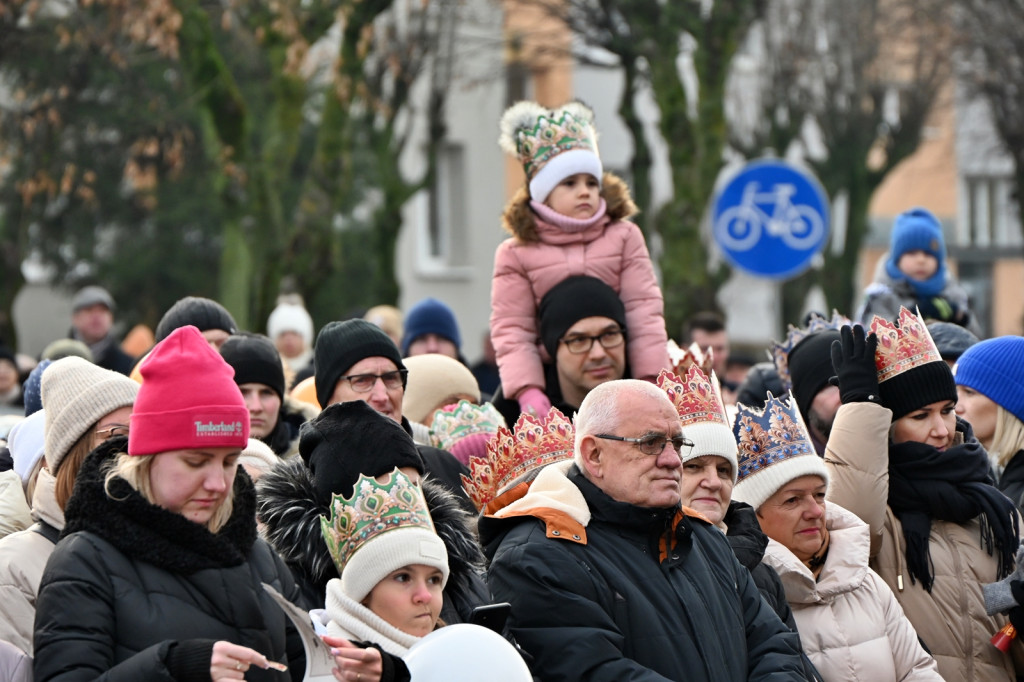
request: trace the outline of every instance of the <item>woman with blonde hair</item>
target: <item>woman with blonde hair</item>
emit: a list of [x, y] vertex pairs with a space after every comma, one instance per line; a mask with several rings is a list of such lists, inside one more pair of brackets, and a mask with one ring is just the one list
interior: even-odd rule
[[34, 633], [35, 651], [34, 673], [37, 682], [84, 680], [284, 680], [286, 665], [294, 679], [301, 679], [304, 668], [302, 645], [290, 632], [286, 616], [262, 587], [265, 582], [293, 601], [299, 594], [283, 561], [256, 534], [254, 484], [238, 467], [238, 458], [248, 439], [248, 413], [229, 366], [193, 326], [173, 330], [141, 364], [142, 383], [131, 419], [128, 438], [113, 438], [87, 456], [66, 509], [64, 534], [48, 563], [40, 585]]
[[1020, 508], [1024, 508], [1024, 336], [1004, 336], [983, 341], [967, 349], [956, 363], [954, 371], [959, 400], [956, 409], [957, 414], [970, 423], [978, 440], [986, 449], [998, 475], [997, 487]]

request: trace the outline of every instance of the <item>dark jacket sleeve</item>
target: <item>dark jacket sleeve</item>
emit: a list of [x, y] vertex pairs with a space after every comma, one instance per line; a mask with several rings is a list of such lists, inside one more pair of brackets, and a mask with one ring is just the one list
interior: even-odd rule
[[[505, 542], [492, 561], [487, 580], [496, 601], [512, 603], [511, 630], [517, 641], [533, 659], [530, 663], [532, 674], [545, 681], [616, 682], [627, 680], [638, 682], [662, 682], [668, 679], [623, 656], [624, 635], [608, 615], [609, 607], [600, 602], [615, 600], [607, 586], [597, 584], [592, 574], [578, 561], [556, 543], [547, 543], [542, 551], [535, 542]], [[530, 532], [543, 533], [538, 525]]]
[[38, 682], [92, 680], [108, 682], [131, 682], [141, 680], [157, 682], [176, 682], [168, 669], [166, 661], [171, 641], [156, 643], [114, 667], [115, 653], [114, 590], [97, 547], [82, 535], [72, 535], [60, 542], [51, 556], [43, 575], [37, 600], [34, 636], [34, 679]]
[[762, 597], [749, 572], [737, 563], [737, 589], [741, 599], [746, 627], [746, 639], [749, 682], [787, 679], [794, 680], [806, 679], [799, 636], [785, 625]]

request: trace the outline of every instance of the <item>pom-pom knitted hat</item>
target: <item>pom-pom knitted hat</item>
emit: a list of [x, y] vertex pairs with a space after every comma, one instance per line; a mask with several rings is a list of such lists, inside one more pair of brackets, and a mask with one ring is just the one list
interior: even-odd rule
[[70, 356], [53, 362], [42, 375], [41, 386], [42, 403], [45, 412], [44, 455], [50, 472], [55, 473], [66, 455], [79, 439], [85, 434], [104, 416], [122, 407], [130, 407], [136, 402], [140, 385], [122, 374], [99, 367], [77, 356]]
[[960, 357], [956, 364], [954, 373], [956, 384], [972, 389], [985, 396], [1012, 414], [1020, 421], [1024, 422], [1024, 336], [1003, 336], [982, 341], [968, 348]]
[[[242, 396], [234, 380], [232, 367], [210, 346], [196, 327], [190, 325], [173, 330], [141, 363], [140, 370], [143, 380], [131, 419], [128, 451], [130, 455], [152, 455], [174, 450], [228, 447], [241, 449], [246, 447], [249, 435], [249, 415]], [[43, 379], [52, 373], [52, 366]]]
[[602, 182], [603, 168], [598, 155], [596, 133], [593, 127], [593, 112], [580, 102], [571, 102], [556, 110], [549, 110], [534, 102], [524, 101], [511, 106], [501, 118], [499, 143], [503, 150], [517, 158], [524, 168], [531, 198], [538, 202], [544, 202], [552, 190], [565, 178], [580, 173], [587, 173]]

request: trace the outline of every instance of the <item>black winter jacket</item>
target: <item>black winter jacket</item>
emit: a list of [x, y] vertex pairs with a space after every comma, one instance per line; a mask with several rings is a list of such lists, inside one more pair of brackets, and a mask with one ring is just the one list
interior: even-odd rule
[[[127, 447], [126, 437], [109, 440], [86, 458], [65, 512], [66, 526], [43, 574], [36, 607], [34, 673], [36, 682], [91, 680], [136, 682], [209, 680], [210, 656], [214, 640], [225, 640], [254, 649], [290, 667], [291, 679], [301, 680], [305, 665], [303, 645], [283, 612], [264, 591], [260, 583], [267, 583], [294, 602], [300, 595], [285, 564], [265, 542], [256, 538], [254, 489], [251, 481], [240, 467], [234, 480], [234, 511], [227, 525], [216, 534], [178, 514], [149, 503], [120, 478], [110, 485], [114, 500], [105, 493], [102, 465]], [[290, 674], [251, 667], [246, 680], [286, 682]]]
[[481, 525], [486, 552], [491, 559], [488, 581], [496, 600], [512, 603], [511, 630], [523, 649], [534, 658], [530, 669], [543, 681], [687, 680], [692, 681], [803, 680], [799, 641], [762, 600], [748, 572], [738, 563], [722, 533], [704, 521], [684, 515], [679, 508], [655, 509], [638, 507], [611, 499], [572, 466], [567, 477], [582, 493], [591, 516], [583, 532], [571, 533], [533, 517], [487, 518]]
[[[262, 477], [258, 484], [257, 515], [263, 524], [266, 538], [280, 553], [291, 570], [303, 593], [304, 601], [324, 608], [327, 581], [339, 576], [322, 534], [320, 516], [329, 514], [330, 500], [323, 500], [314, 485], [310, 470], [300, 458], [294, 458], [283, 462]], [[448, 624], [467, 622], [474, 607], [491, 602], [483, 578], [484, 558], [476, 536], [469, 524], [469, 518], [452, 494], [428, 475], [422, 479], [422, 489], [437, 533], [445, 543], [448, 553], [450, 576], [443, 593], [444, 602], [441, 618]]]
[[1009, 461], [1006, 467], [999, 477], [997, 485], [998, 489], [1014, 502], [1018, 509], [1024, 511], [1024, 450], [1019, 450]]
[[795, 632], [797, 628], [779, 576], [770, 566], [762, 563], [768, 539], [761, 529], [754, 510], [746, 503], [732, 501], [723, 520], [727, 527], [727, 538], [739, 562], [750, 572], [755, 584], [762, 596], [783, 622]]

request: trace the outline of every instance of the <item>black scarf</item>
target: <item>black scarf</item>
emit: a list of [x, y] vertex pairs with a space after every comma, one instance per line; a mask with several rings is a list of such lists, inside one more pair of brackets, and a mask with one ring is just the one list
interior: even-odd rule
[[930, 593], [934, 578], [928, 543], [932, 518], [963, 524], [981, 515], [981, 542], [990, 556], [994, 547], [998, 554], [998, 580], [1010, 574], [1019, 542], [1018, 516], [1014, 504], [991, 484], [988, 456], [965, 422], [957, 419], [957, 432], [964, 436], [964, 442], [955, 444], [942, 451], [926, 444], [911, 442], [889, 445], [889, 506], [901, 522], [906, 542], [906, 557], [911, 580], [920, 580], [924, 588]]

